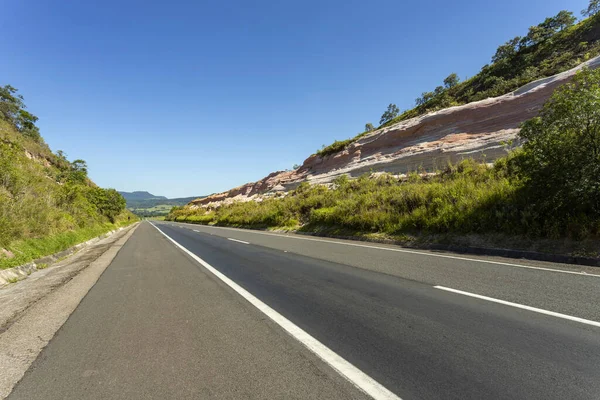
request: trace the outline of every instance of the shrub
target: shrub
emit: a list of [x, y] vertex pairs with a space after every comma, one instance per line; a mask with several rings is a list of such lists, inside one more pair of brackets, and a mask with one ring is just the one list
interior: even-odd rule
[[520, 177], [524, 180], [527, 199], [541, 219], [558, 219], [562, 220], [585, 219], [592, 221], [600, 216], [600, 70], [583, 70], [575, 76], [572, 82], [558, 89], [544, 107], [539, 117], [533, 119], [524, 124], [520, 134], [526, 141], [522, 150], [512, 161]]

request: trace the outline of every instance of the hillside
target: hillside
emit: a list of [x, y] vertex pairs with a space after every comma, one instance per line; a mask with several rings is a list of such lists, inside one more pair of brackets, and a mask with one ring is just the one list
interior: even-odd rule
[[[555, 26], [542, 36], [533, 26], [527, 36], [513, 39], [507, 44], [500, 46], [492, 64], [484, 66], [478, 75], [462, 83], [451, 83], [445, 87], [440, 87], [417, 100], [418, 106], [384, 122], [378, 129], [360, 134], [353, 139], [338, 141], [308, 157], [297, 170], [275, 172], [260, 180], [192, 202], [192, 206], [214, 208], [225, 202], [252, 200], [258, 197], [292, 190], [303, 182], [330, 184], [340, 175], [356, 177], [366, 173], [387, 172], [394, 174], [405, 174], [415, 170], [432, 171], [466, 158], [489, 162], [506, 155], [507, 146], [518, 146], [519, 127], [522, 123], [536, 116], [556, 88], [567, 83], [581, 67], [597, 68], [600, 51], [600, 16], [596, 15], [571, 26]], [[548, 30], [549, 19], [537, 26]]]
[[88, 178], [86, 162], [82, 160], [69, 161], [62, 151], [53, 153], [42, 138], [36, 125], [37, 118], [26, 110], [23, 100], [11, 86], [0, 87], [0, 269], [22, 264], [36, 258], [59, 251], [121, 226], [134, 222], [137, 218], [125, 209], [125, 200], [113, 189], [101, 189]]
[[[536, 250], [598, 255], [598, 242], [600, 214], [600, 131], [597, 101], [600, 95], [600, 16], [596, 15], [572, 26], [568, 21], [538, 38], [531, 34], [555, 22], [560, 14], [530, 29], [528, 37], [512, 39], [512, 51], [501, 46], [491, 66], [485, 66], [480, 74], [461, 85], [455, 82], [418, 101], [419, 106], [396, 117], [389, 115], [379, 128], [325, 148], [309, 157], [296, 170], [275, 172], [259, 181], [194, 201], [184, 207], [173, 209], [166, 219], [240, 227], [297, 230], [315, 233], [390, 239], [408, 243], [428, 242], [524, 248]], [[517, 76], [501, 95], [486, 86], [476, 85], [490, 70], [517, 73], [522, 62], [540, 73]], [[458, 93], [470, 86], [470, 98], [442, 107], [436, 99]]]
[[164, 196], [156, 196], [146, 191], [139, 191], [129, 192], [119, 191], [120, 194], [124, 197], [127, 202], [133, 201], [148, 200], [165, 200], [168, 199]]
[[169, 199], [164, 196], [156, 196], [146, 191], [126, 192], [118, 192], [125, 198], [127, 208], [139, 217], [154, 217], [167, 215], [173, 206], [182, 206], [196, 200], [204, 198], [206, 196], [197, 196], [182, 198], [177, 198]]

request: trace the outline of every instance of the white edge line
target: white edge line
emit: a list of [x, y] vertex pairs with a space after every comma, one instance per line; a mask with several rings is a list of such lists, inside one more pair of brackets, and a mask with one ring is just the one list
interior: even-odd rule
[[302, 344], [356, 387], [360, 390], [376, 400], [401, 400], [400, 398], [330, 349], [257, 298], [206, 262], [178, 243], [153, 224], [152, 225], [176, 246], [208, 270], [243, 297], [291, 335]]
[[246, 244], [251, 244], [248, 242], [244, 241], [231, 238], [227, 238], [228, 240], [241, 243]]
[[195, 232], [200, 233], [200, 231], [198, 230], [192, 230]]
[[[555, 272], [569, 274], [600, 278], [600, 275], [596, 274], [591, 274], [584, 272], [568, 271], [550, 268], [528, 266], [517, 264], [496, 261], [446, 255], [405, 249], [391, 248], [353, 243], [349, 243], [332, 240], [327, 240], [279, 234], [234, 228], [222, 227], [216, 227], [208, 225], [201, 225], [205, 227], [229, 230], [240, 231], [255, 234], [259, 234], [293, 239], [323, 242], [356, 247], [367, 248], [405, 253], [422, 255], [434, 257], [453, 259], [466, 261], [477, 262], [514, 267]], [[175, 223], [178, 224], [192, 225], [185, 223]]]
[[547, 315], [565, 319], [585, 324], [593, 326], [600, 327], [600, 322], [585, 319], [564, 314], [515, 303], [493, 298], [468, 292], [450, 288], [441, 286], [434, 286], [434, 288], [467, 296], [489, 301], [526, 310], [527, 310]]

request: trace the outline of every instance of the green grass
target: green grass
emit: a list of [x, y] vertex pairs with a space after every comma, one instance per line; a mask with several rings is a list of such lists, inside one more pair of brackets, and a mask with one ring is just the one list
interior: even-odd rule
[[261, 228], [298, 228], [309, 230], [334, 227], [355, 232], [374, 232], [390, 234], [407, 233], [424, 230], [435, 232], [451, 230], [464, 232], [497, 227], [492, 221], [481, 221], [486, 212], [477, 212], [493, 201], [497, 203], [509, 200], [517, 188], [493, 170], [471, 161], [466, 161], [436, 177], [426, 178], [413, 173], [405, 182], [389, 176], [372, 179], [365, 176], [352, 181], [345, 177], [339, 178], [334, 189], [304, 184], [284, 199], [268, 199], [261, 202], [245, 202], [222, 206], [216, 211], [206, 214], [198, 214], [197, 210], [181, 209], [173, 212], [168, 218], [175, 220], [233, 226]]
[[168, 213], [171, 209], [174, 206], [164, 204], [160, 204], [152, 207], [146, 208], [134, 208], [130, 210], [135, 213], [142, 212], [164, 212]]
[[[337, 179], [333, 188], [304, 184], [284, 198], [265, 200], [261, 202], [237, 202], [207, 213], [201, 209], [178, 208], [166, 218], [174, 221], [258, 229], [294, 230], [333, 236], [351, 236], [363, 239], [387, 239], [407, 243], [430, 242], [452, 242], [452, 238], [466, 237], [472, 235], [495, 237], [494, 242], [514, 247], [522, 243], [548, 238], [555, 239], [575, 237], [584, 224], [588, 236], [577, 240], [588, 239], [599, 233], [588, 228], [599, 225], [598, 218], [566, 224], [561, 219], [540, 218], [523, 197], [522, 182], [508, 177], [505, 162], [501, 161], [493, 168], [470, 160], [466, 160], [456, 165], [450, 166], [435, 176], [423, 176], [413, 173], [406, 180], [386, 175], [373, 179], [366, 176], [351, 180], [344, 176]], [[565, 225], [567, 230], [556, 233], [555, 227]]]
[[150, 220], [163, 221], [165, 220], [166, 215], [160, 215], [162, 216], [157, 216], [147, 217], [146, 219]]
[[14, 258], [0, 258], [0, 269], [5, 269], [25, 264], [34, 260], [40, 258], [65, 250], [75, 245], [86, 241], [115, 229], [126, 226], [136, 221], [132, 220], [123, 219], [114, 224], [108, 223], [100, 224], [88, 227], [67, 231], [52, 235], [36, 238], [30, 238], [14, 241], [7, 248], [12, 251], [15, 256]]
[[145, 208], [141, 207], [135, 208], [129, 208], [131, 212], [138, 216], [143, 218], [154, 217], [166, 216], [171, 210], [175, 206], [168, 204], [159, 204], [149, 207]]
[[42, 141], [35, 141], [21, 134], [8, 122], [0, 118], [0, 248], [10, 250], [16, 257], [10, 258], [0, 256], [0, 269], [16, 266], [62, 250], [118, 227], [136, 221], [137, 217], [125, 209], [125, 202], [121, 199], [120, 204], [111, 203], [109, 198], [103, 197], [110, 193], [99, 188], [90, 181], [84, 173], [82, 180], [76, 182], [69, 180], [68, 174], [72, 172], [72, 164], [52, 153]]

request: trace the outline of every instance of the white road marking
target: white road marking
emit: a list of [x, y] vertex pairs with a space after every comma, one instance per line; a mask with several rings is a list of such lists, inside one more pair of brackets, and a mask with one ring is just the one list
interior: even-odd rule
[[243, 297], [291, 335], [356, 387], [371, 397], [376, 400], [401, 400], [400, 398], [320, 342], [267, 305], [203, 260], [171, 238], [156, 226], [151, 224], [176, 246], [191, 257]]
[[472, 293], [455, 289], [450, 288], [441, 286], [434, 286], [434, 288], [467, 296], [468, 296], [497, 303], [522, 309], [540, 313], [577, 322], [593, 326], [600, 327], [600, 322], [585, 319], [564, 314], [533, 307], [511, 302], [506, 301]]
[[246, 244], [251, 244], [248, 242], [244, 241], [231, 238], [227, 238], [228, 240], [241, 243]]
[[195, 232], [201, 233], [199, 232], [201, 231], [196, 230], [192, 230]]
[[568, 271], [550, 268], [529, 266], [504, 262], [455, 256], [443, 254], [430, 253], [426, 252], [399, 248], [392, 248], [354, 243], [349, 243], [332, 240], [328, 240], [279, 234], [264, 232], [234, 228], [221, 227], [217, 227], [206, 225], [202, 226], [215, 229], [221, 229], [237, 231], [254, 234], [259, 234], [284, 238], [322, 242], [356, 247], [367, 248], [382, 250], [435, 257], [453, 259], [474, 262], [478, 262], [499, 265], [521, 268], [554, 272], [600, 278], [600, 275], [574, 271]]

